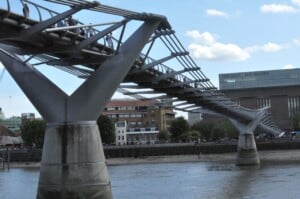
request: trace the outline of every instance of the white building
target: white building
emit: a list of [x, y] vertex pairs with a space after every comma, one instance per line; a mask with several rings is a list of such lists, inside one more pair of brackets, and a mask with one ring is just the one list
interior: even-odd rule
[[117, 145], [139, 144], [153, 144], [157, 142], [158, 140], [158, 135], [159, 131], [157, 127], [137, 128], [129, 128], [126, 121], [117, 121], [115, 124], [116, 144]]
[[126, 134], [127, 122], [125, 121], [118, 121], [115, 123], [115, 127], [116, 141], [116, 145], [126, 145], [127, 141]]
[[10, 130], [4, 126], [0, 125], [0, 145], [9, 145], [22, 144], [23, 142], [23, 141], [20, 135], [17, 135]]
[[188, 115], [188, 121], [189, 125], [192, 125], [196, 123], [201, 121], [203, 119], [201, 110], [203, 109], [200, 108], [198, 109], [193, 110], [196, 112], [194, 113], [189, 112]]

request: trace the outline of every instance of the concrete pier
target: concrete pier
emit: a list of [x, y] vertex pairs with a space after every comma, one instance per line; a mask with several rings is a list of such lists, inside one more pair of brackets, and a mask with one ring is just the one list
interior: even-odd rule
[[112, 199], [111, 187], [108, 175], [101, 139], [98, 127], [95, 121], [83, 121], [85, 122], [53, 123], [47, 125], [45, 137], [38, 188], [37, 199], [51, 199], [55, 198], [60, 199], [77, 199], [81, 198], [96, 199]]
[[258, 154], [256, 145], [253, 134], [241, 134], [239, 135], [238, 146], [237, 155], [236, 164], [241, 166], [246, 165], [256, 165], [260, 164], [260, 162]]

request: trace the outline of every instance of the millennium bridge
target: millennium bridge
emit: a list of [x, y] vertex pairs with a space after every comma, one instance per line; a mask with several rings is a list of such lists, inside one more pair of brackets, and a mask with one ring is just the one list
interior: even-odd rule
[[[167, 99], [172, 102], [175, 109], [190, 112], [200, 111], [228, 118], [239, 131], [238, 151], [236, 165], [254, 165], [260, 163], [253, 134], [256, 128], [277, 135], [281, 132], [272, 121], [267, 107], [257, 110], [253, 110], [242, 107], [230, 100], [219, 91], [202, 72], [200, 68], [191, 57], [180, 41], [171, 25], [166, 17], [158, 14], [136, 12], [101, 4], [100, 2], [84, 0], [2, 0], [0, 8], [0, 60], [4, 66], [28, 98], [47, 122], [38, 189], [37, 198], [112, 198], [111, 187], [98, 128], [95, 121], [116, 90], [128, 95], [136, 96], [143, 95], [150, 95], [152, 99]], [[54, 67], [83, 79], [83, 83], [70, 95], [60, 88], [38, 69], [42, 67]], [[78, 20], [75, 15], [80, 12], [92, 13], [94, 23], [85, 19]], [[49, 4], [56, 4], [65, 9], [60, 12], [48, 8]], [[158, 49], [166, 54], [156, 53]], [[133, 93], [132, 89], [139, 89]]]

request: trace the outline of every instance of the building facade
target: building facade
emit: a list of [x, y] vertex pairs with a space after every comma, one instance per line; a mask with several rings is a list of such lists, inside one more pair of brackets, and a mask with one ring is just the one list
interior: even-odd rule
[[225, 74], [219, 74], [219, 82], [220, 90], [233, 101], [242, 106], [253, 109], [257, 109], [265, 107], [270, 107], [271, 114], [273, 119], [281, 129], [293, 129], [291, 121], [295, 113], [300, 112], [300, 69], [287, 69], [283, 70], [260, 71], [252, 72], [235, 73]]
[[175, 113], [170, 105], [170, 104], [161, 102], [156, 100], [145, 100], [123, 99], [118, 100], [111, 100], [106, 106], [102, 114], [106, 115], [112, 119], [115, 124], [116, 130], [116, 145], [133, 144], [140, 144], [151, 143], [157, 141], [157, 136], [160, 131], [169, 131], [171, 123], [171, 121], [175, 119]]
[[188, 122], [190, 126], [194, 125], [196, 123], [201, 121], [202, 120], [203, 120], [202, 114], [203, 116], [202, 110], [200, 107], [199, 109], [195, 109], [194, 112], [188, 112]]

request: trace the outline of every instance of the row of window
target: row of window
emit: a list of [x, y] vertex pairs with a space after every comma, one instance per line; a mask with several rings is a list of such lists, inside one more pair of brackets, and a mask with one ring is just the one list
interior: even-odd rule
[[269, 98], [257, 98], [257, 108], [271, 107], [271, 99]]
[[143, 114], [110, 114], [109, 117], [114, 118], [130, 118], [128, 117], [133, 118], [142, 118], [143, 116]]
[[225, 74], [220, 74], [219, 77], [220, 90], [227, 89], [237, 89], [246, 88], [269, 87], [279, 86], [296, 85], [300, 85], [300, 70], [298, 69], [295, 69], [291, 70], [276, 70], [272, 71], [250, 72], [241, 73]]
[[118, 141], [124, 140], [123, 141], [125, 140], [125, 136], [118, 136]]
[[134, 106], [118, 106], [116, 107], [106, 107], [105, 110], [108, 111], [124, 110], [145, 110], [148, 108], [145, 106], [136, 106], [138, 107]]
[[127, 129], [127, 132], [137, 132], [152, 131], [156, 131], [159, 129], [155, 127], [151, 127], [149, 128], [131, 128]]
[[300, 110], [300, 96], [292, 96], [288, 97], [288, 111], [289, 117], [291, 117], [297, 112]]

